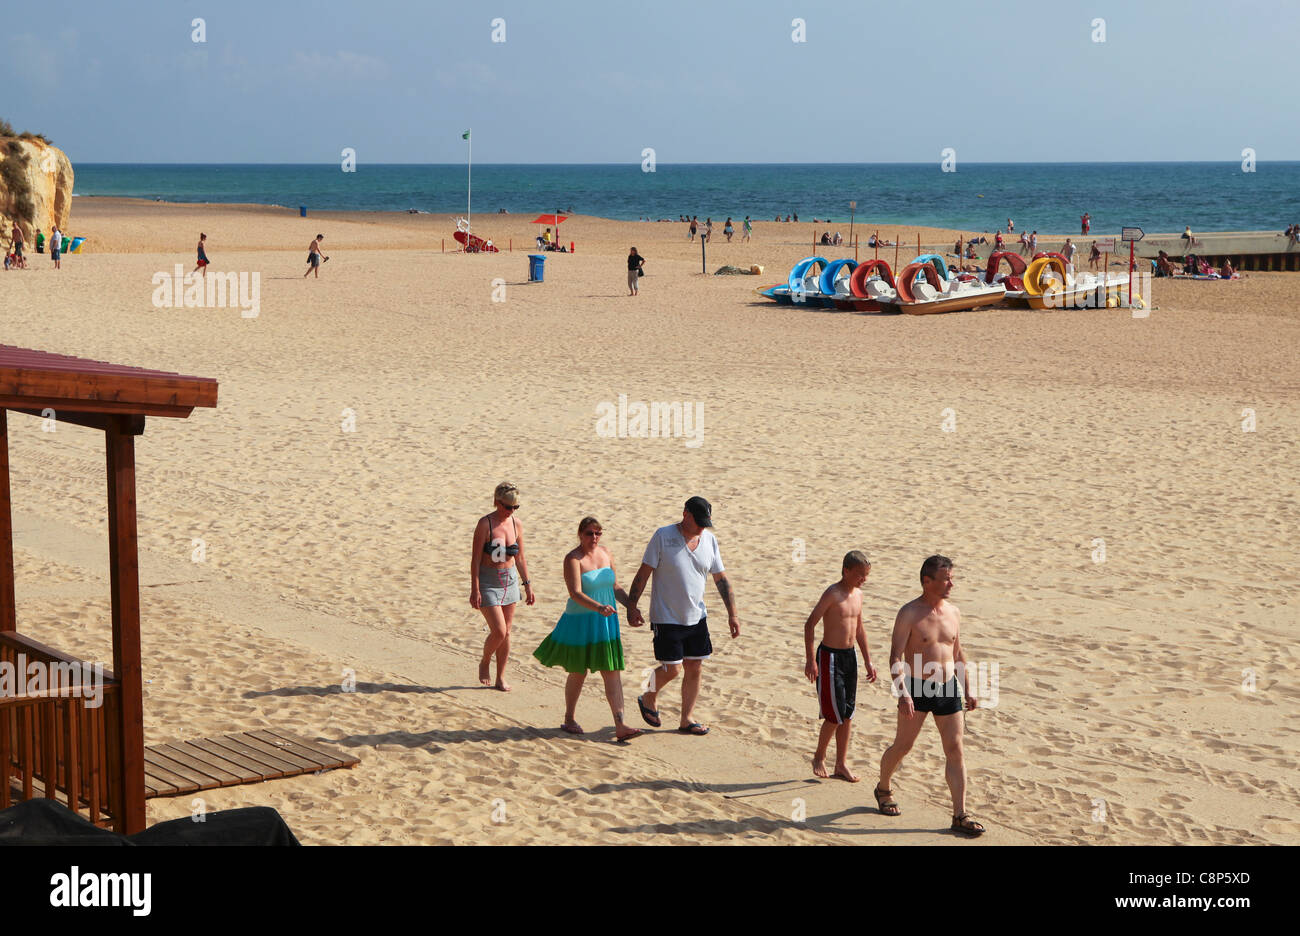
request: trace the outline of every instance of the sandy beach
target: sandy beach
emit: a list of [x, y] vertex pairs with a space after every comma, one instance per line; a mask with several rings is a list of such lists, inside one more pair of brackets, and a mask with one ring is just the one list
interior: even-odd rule
[[[1300, 800], [1294, 727], [1298, 500], [1300, 277], [1257, 272], [1232, 283], [1156, 281], [1148, 318], [1122, 310], [1043, 312], [997, 308], [940, 316], [888, 316], [775, 306], [753, 290], [782, 280], [825, 225], [756, 222], [752, 243], [725, 242], [718, 217], [706, 267], [764, 265], [763, 276], [704, 276], [684, 224], [570, 218], [559, 233], [577, 252], [547, 255], [545, 283], [526, 283], [534, 215], [476, 216], [475, 231], [514, 253], [455, 254], [447, 216], [331, 212], [77, 197], [67, 231], [88, 237], [83, 253], [1, 276], [6, 344], [218, 379], [220, 403], [185, 420], [152, 420], [137, 445], [146, 744], [276, 725], [359, 756], [357, 768], [202, 793], [207, 809], [270, 804], [305, 844], [719, 844], [1300, 844]], [[591, 676], [577, 714], [588, 735], [561, 733], [563, 674], [530, 658], [565, 607], [561, 564], [584, 514], [598, 517], [626, 587], [655, 528], [676, 521], [689, 495], [708, 497], [743, 628], [732, 641], [712, 586], [705, 602], [718, 612], [697, 715], [714, 729], [705, 739], [661, 731], [615, 746], [599, 679]], [[870, 790], [896, 720], [887, 681], [860, 686], [851, 760], [863, 783], [813, 779], [809, 764], [820, 719], [803, 667], [803, 621], [851, 548], [874, 562], [862, 595], [873, 661], [885, 671], [895, 610], [917, 594], [920, 561], [937, 551], [953, 558], [967, 654], [997, 671], [996, 703], [967, 716], [968, 805], [990, 831], [975, 843], [954, 838], [939, 737], [930, 723], [894, 780], [902, 816], [880, 816]], [[10, 416], [19, 631], [87, 659], [111, 660], [101, 435]], [[479, 687], [474, 679], [485, 626], [467, 598], [471, 532], [502, 479], [519, 485], [536, 605], [517, 609], [508, 695]], [[258, 317], [230, 308], [155, 308], [153, 276], [192, 268], [200, 230], [214, 271], [260, 274]], [[597, 409], [620, 399], [701, 406], [699, 438], [601, 437]], [[652, 659], [649, 631], [624, 628], [628, 708]], [[961, 231], [877, 226], [867, 219], [855, 231], [949, 245]], [[631, 244], [647, 259], [640, 296], [626, 296], [624, 259]], [[191, 814], [191, 797], [149, 800], [148, 823]], [[308, 241], [321, 232], [329, 260], [317, 278], [303, 279]], [[665, 718], [677, 715], [678, 686], [663, 695]]]

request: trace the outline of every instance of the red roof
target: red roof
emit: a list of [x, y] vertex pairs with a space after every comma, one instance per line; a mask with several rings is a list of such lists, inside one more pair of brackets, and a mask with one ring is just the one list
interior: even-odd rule
[[216, 407], [218, 383], [213, 379], [109, 363], [36, 350], [0, 345], [0, 408], [27, 409], [48, 407], [70, 411], [186, 417], [197, 406]]

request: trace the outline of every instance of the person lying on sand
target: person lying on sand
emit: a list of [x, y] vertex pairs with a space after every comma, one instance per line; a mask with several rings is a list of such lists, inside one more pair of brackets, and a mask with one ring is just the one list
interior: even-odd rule
[[[815, 683], [823, 722], [812, 764], [814, 776], [828, 777], [825, 760], [831, 736], [836, 736], [836, 762], [833, 776], [856, 784], [860, 778], [853, 773], [846, 760], [856, 699], [857, 661], [854, 644], [861, 648], [865, 663], [868, 683], [876, 681], [877, 673], [871, 662], [861, 611], [862, 599], [860, 588], [870, 573], [871, 563], [864, 553], [854, 549], [843, 558], [841, 579], [825, 590], [805, 623], [805, 676]], [[824, 621], [822, 641], [814, 653], [813, 639], [818, 620]]]
[[[952, 830], [972, 838], [984, 833], [985, 827], [972, 819], [965, 806], [966, 780], [963, 746], [964, 708], [975, 709], [978, 703], [972, 693], [966, 659], [959, 640], [960, 610], [946, 600], [953, 586], [951, 559], [935, 554], [924, 561], [920, 574], [922, 594], [902, 607], [897, 614], [891, 646], [890, 662], [894, 693], [899, 697], [895, 742], [882, 755], [879, 780], [874, 793], [880, 812], [889, 817], [902, 813], [890, 790], [890, 780], [906, 754], [910, 751], [924, 723], [926, 713], [933, 713], [947, 761], [945, 774], [953, 802]], [[956, 671], [960, 669], [963, 686], [959, 693]]]

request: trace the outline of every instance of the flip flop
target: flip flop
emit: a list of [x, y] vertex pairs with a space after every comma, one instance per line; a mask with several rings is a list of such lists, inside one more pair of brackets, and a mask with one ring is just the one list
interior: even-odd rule
[[585, 732], [576, 723], [572, 725], [566, 723], [561, 725], [561, 730], [573, 735], [583, 735]]
[[679, 733], [700, 736], [706, 735], [710, 729], [697, 722], [694, 722], [689, 725], [677, 729]]
[[659, 728], [661, 725], [659, 711], [650, 709], [643, 703], [641, 695], [637, 697], [637, 703], [644, 721], [652, 727]]
[[897, 816], [901, 814], [901, 810], [896, 802], [892, 799], [892, 792], [888, 790], [882, 790], [877, 786], [873, 791], [881, 814], [888, 816]]
[[619, 737], [615, 737], [615, 743], [624, 743], [634, 738], [644, 735], [644, 731], [635, 728], [632, 733]]
[[968, 837], [974, 838], [980, 836], [986, 831], [983, 825], [971, 818], [971, 814], [967, 812], [953, 817], [952, 830]]

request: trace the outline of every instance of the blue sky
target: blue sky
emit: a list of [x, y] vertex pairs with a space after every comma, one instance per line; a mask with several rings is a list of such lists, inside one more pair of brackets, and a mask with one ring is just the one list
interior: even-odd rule
[[[643, 147], [654, 147], [659, 162], [929, 162], [951, 146], [964, 161], [1237, 160], [1251, 146], [1260, 160], [1300, 160], [1300, 121], [1296, 121], [1300, 4], [1081, 0], [1071, 3], [1009, 2], [904, 4], [819, 0], [622, 3], [498, 0], [451, 2], [222, 1], [105, 3], [70, 0], [7, 14], [0, 40], [0, 114], [20, 129], [44, 131], [77, 162], [338, 162], [343, 147], [355, 147], [359, 162], [459, 162], [465, 158], [461, 130], [474, 127], [474, 162], [640, 162]], [[192, 42], [193, 18], [205, 19], [206, 43]], [[496, 17], [505, 19], [505, 42], [491, 41]], [[792, 42], [795, 17], [804, 20], [806, 42]], [[1098, 17], [1105, 20], [1105, 42], [1093, 42]]]

